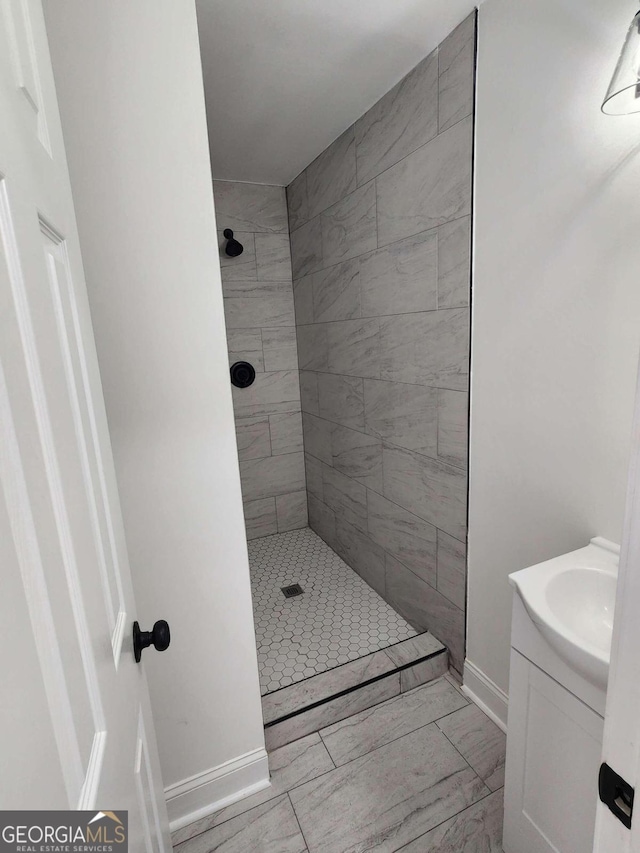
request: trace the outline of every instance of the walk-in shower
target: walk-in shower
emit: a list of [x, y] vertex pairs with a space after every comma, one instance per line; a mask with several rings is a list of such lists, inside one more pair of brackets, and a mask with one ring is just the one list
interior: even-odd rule
[[[230, 366], [245, 365], [252, 374], [251, 384], [234, 383], [233, 394], [252, 582], [260, 676], [267, 727], [289, 720], [289, 731], [271, 732], [271, 744], [303, 734], [304, 724], [291, 722], [299, 711], [331, 698], [353, 712], [354, 702], [372, 703], [442, 673], [448, 662], [460, 672], [464, 658], [471, 208], [475, 41], [475, 16], [470, 17], [375, 105], [347, 129], [287, 187], [216, 180], [214, 184]], [[227, 238], [231, 230], [245, 250], [229, 254]]]

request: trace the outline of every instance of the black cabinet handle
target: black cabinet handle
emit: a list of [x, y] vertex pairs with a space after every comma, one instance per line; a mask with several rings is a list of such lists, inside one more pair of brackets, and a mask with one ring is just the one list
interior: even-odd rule
[[168, 623], [164, 620], [159, 620], [154, 625], [152, 631], [141, 631], [137, 620], [133, 625], [133, 643], [134, 655], [136, 662], [140, 663], [142, 651], [152, 645], [154, 646], [156, 650], [161, 652], [167, 649], [170, 644], [170, 631]]

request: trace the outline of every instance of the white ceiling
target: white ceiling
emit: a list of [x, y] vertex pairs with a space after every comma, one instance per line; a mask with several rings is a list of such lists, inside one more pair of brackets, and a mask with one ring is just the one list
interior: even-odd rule
[[198, 16], [214, 178], [286, 185], [343, 131], [358, 118], [436, 46], [477, 4], [470, 0], [280, 0], [197, 0]]

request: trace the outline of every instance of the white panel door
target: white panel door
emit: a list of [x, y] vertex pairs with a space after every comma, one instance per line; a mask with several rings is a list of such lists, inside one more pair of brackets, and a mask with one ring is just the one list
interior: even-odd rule
[[143, 666], [135, 664], [130, 637], [135, 608], [66, 162], [40, 0], [0, 0], [0, 567], [3, 591], [0, 595], [0, 809], [47, 808], [128, 809], [132, 851], [169, 851], [168, 826]]

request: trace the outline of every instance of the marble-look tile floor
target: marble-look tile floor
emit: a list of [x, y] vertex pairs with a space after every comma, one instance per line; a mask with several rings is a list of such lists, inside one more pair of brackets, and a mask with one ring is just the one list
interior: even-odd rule
[[173, 837], [175, 853], [371, 853], [501, 853], [505, 734], [462, 694], [448, 675], [270, 752], [271, 787], [176, 832]]
[[[253, 604], [261, 688], [263, 695], [415, 636], [417, 632], [308, 527], [254, 540], [248, 542]], [[280, 588], [298, 583], [304, 591], [302, 595], [287, 599]]]

